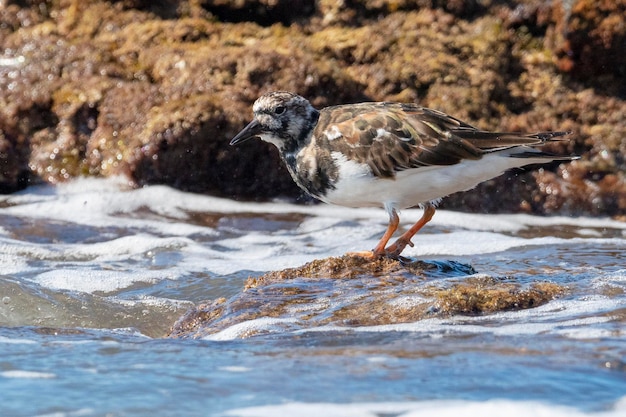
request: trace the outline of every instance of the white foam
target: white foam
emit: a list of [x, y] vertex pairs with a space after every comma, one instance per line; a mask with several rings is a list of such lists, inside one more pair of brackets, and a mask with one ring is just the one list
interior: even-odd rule
[[[594, 326], [612, 322], [612, 317], [597, 316], [571, 319], [563, 317], [559, 320], [559, 316], [571, 315], [572, 311], [567, 310], [567, 313], [550, 315], [539, 313], [530, 318], [530, 322], [525, 321], [524, 315], [517, 312], [507, 312], [475, 317], [465, 316], [455, 316], [448, 318], [439, 318], [423, 319], [416, 322], [389, 324], [384, 325], [349, 327], [333, 324], [316, 327], [294, 328], [298, 321], [293, 318], [276, 318], [264, 317], [236, 324], [215, 334], [209, 335], [204, 339], [225, 341], [248, 337], [252, 335], [280, 332], [284, 333], [291, 332], [295, 334], [323, 332], [339, 332], [372, 333], [401, 332], [418, 333], [434, 337], [443, 334], [475, 334], [486, 333], [502, 336], [553, 334], [573, 339], [594, 339], [598, 337], [608, 337], [615, 336], [614, 332], [609, 329], [601, 329]], [[613, 303], [615, 308], [626, 307], [626, 303]], [[550, 310], [558, 310], [558, 307], [552, 306]], [[528, 312], [531, 310], [524, 310], [521, 313]], [[543, 321], [544, 317], [550, 320]]]
[[[523, 214], [490, 214], [486, 216], [482, 214], [461, 213], [450, 211], [438, 210], [432, 222], [430, 223], [462, 228], [469, 230], [488, 230], [498, 232], [517, 232], [529, 226], [543, 227], [552, 226], [573, 226], [579, 229], [588, 228], [596, 228], [601, 229], [608, 228], [620, 230], [626, 232], [626, 222], [615, 221], [609, 218], [572, 217], [560, 216], [538, 216]], [[591, 232], [585, 229], [585, 235]], [[412, 218], [416, 221], [417, 217]]]
[[571, 407], [530, 401], [516, 401], [495, 399], [483, 402], [452, 400], [439, 400], [416, 402], [391, 402], [369, 403], [340, 404], [326, 403], [301, 403], [295, 402], [283, 404], [252, 407], [230, 410], [222, 415], [234, 417], [264, 417], [287, 416], [310, 417], [376, 417], [382, 415], [393, 415], [399, 417], [453, 417], [464, 416], [499, 417], [503, 416], [512, 417], [623, 417], [626, 410], [621, 401], [617, 402], [613, 410], [602, 412], [583, 412]]
[[3, 336], [0, 336], [0, 343], [9, 344], [36, 344], [37, 342], [33, 340], [25, 339], [8, 338]]
[[[109, 292], [130, 286], [138, 282], [153, 283], [166, 279], [177, 279], [193, 271], [204, 271], [210, 259], [210, 251], [190, 239], [178, 237], [162, 238], [144, 234], [139, 234], [92, 244], [56, 244], [48, 245], [4, 239], [5, 254], [13, 258], [37, 259], [46, 262], [46, 270], [34, 275], [28, 279], [48, 288], [87, 292], [91, 293], [96, 291]], [[37, 271], [34, 267], [27, 266], [26, 261], [12, 261], [5, 266], [11, 273]], [[164, 265], [152, 265], [151, 260], [163, 251], [177, 254]], [[143, 267], [134, 266], [133, 260]]]
[[596, 288], [611, 287], [623, 288], [626, 287], [626, 269], [622, 269], [611, 273], [604, 273], [592, 279], [591, 282], [592, 286]]
[[602, 313], [606, 311], [615, 311], [626, 307], [626, 299], [613, 299], [597, 295], [579, 299], [555, 300], [536, 308], [496, 313], [482, 316], [466, 316], [458, 315], [447, 318], [427, 318], [414, 322], [369, 326], [349, 327], [333, 324], [295, 330], [294, 333], [324, 332], [357, 332], [371, 333], [400, 332], [419, 333], [433, 338], [443, 334], [474, 334], [487, 333], [499, 336], [534, 335], [553, 334], [572, 339], [592, 340], [598, 337], [616, 337], [615, 332], [603, 327], [615, 319], [611, 316]]
[[[151, 186], [138, 189], [129, 189], [122, 178], [103, 179], [82, 178], [58, 185], [33, 187], [12, 195], [0, 196], [0, 200], [13, 205], [2, 209], [5, 213], [30, 217], [63, 220], [94, 225], [104, 225], [119, 224], [123, 219], [119, 214], [134, 213], [141, 208], [147, 208], [155, 214], [175, 219], [184, 220], [188, 218], [188, 212], [209, 212], [233, 214], [240, 213], [266, 213], [277, 214], [296, 213], [350, 220], [376, 219], [384, 225], [388, 221], [384, 209], [357, 209], [326, 205], [303, 206], [284, 203], [248, 203], [196, 194], [182, 192], [166, 186]], [[609, 228], [626, 231], [626, 223], [604, 218], [579, 218], [559, 216], [541, 217], [521, 214], [507, 215], [484, 215], [438, 210], [431, 224], [474, 230], [502, 232], [515, 232], [528, 226], [546, 226], [565, 225], [580, 228]], [[418, 209], [408, 209], [401, 213], [402, 223], [412, 224], [421, 217], [422, 211]], [[190, 226], [184, 233], [189, 233], [194, 227]], [[134, 218], [132, 222], [141, 222], [141, 219]], [[177, 227], [185, 225], [177, 222]], [[163, 222], [157, 222], [161, 228]], [[207, 231], [202, 226], [199, 230]]]
[[43, 273], [36, 276], [34, 281], [48, 288], [66, 290], [88, 292], [86, 293], [101, 292], [109, 292], [114, 290], [128, 287], [137, 282], [156, 282], [158, 278], [149, 274], [140, 274], [136, 272], [128, 273], [120, 271], [86, 270], [59, 269]]
[[277, 318], [263, 317], [256, 319], [242, 322], [229, 327], [217, 333], [204, 337], [205, 340], [220, 341], [228, 341], [247, 337], [260, 334], [274, 333], [278, 332], [282, 333], [291, 325], [298, 321], [294, 318]]
[[234, 373], [243, 373], [252, 371], [252, 368], [241, 366], [224, 366], [218, 368], [219, 370]]
[[[55, 186], [32, 187], [19, 193], [0, 197], [8, 206], [0, 209], [0, 213], [25, 219], [43, 219], [102, 229], [102, 239], [110, 232], [112, 239], [95, 243], [48, 243], [32, 242], [9, 235], [6, 227], [0, 231], [0, 268], [4, 274], [23, 275], [51, 288], [90, 292], [99, 291], [109, 292], [131, 286], [136, 282], [154, 283], [164, 279], [173, 279], [198, 272], [221, 275], [231, 274], [242, 270], [265, 271], [297, 266], [318, 258], [373, 248], [386, 228], [387, 216], [383, 209], [352, 209], [326, 205], [304, 206], [282, 203], [247, 203], [178, 191], [166, 186], [151, 186], [138, 189], [131, 189], [122, 178], [108, 180], [94, 179], [79, 179]], [[571, 244], [626, 246], [626, 239], [597, 237], [601, 228], [626, 231], [626, 223], [604, 219], [468, 214], [439, 210], [431, 223], [413, 239], [415, 246], [406, 249], [405, 256], [463, 256], [496, 253], [519, 247]], [[303, 218], [294, 220], [294, 228], [273, 230], [229, 230], [228, 238], [219, 238], [225, 234], [211, 225], [197, 225], [190, 221], [190, 213], [222, 213], [226, 216], [238, 213], [277, 214], [303, 213]], [[527, 238], [509, 235], [527, 227], [563, 225], [594, 229], [573, 239], [550, 237]], [[401, 212], [402, 226], [406, 227], [421, 217], [422, 210], [410, 209]], [[163, 265], [152, 265], [151, 260], [158, 264], [158, 254], [165, 252], [176, 254]], [[121, 229], [133, 235], [121, 237], [105, 228]], [[55, 269], [42, 270], [32, 263], [34, 259]]]
[[56, 375], [52, 373], [31, 371], [19, 370], [9, 370], [0, 372], [0, 376], [5, 378], [28, 379], [49, 379], [56, 378]]
[[19, 273], [27, 271], [33, 269], [28, 266], [28, 264], [25, 259], [18, 257], [11, 253], [14, 249], [14, 247], [8, 244], [2, 243], [2, 239], [0, 237], [0, 264], [3, 275], [10, 275]]

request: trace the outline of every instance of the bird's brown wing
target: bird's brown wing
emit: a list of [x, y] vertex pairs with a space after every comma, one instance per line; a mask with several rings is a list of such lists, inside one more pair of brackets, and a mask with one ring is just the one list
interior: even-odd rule
[[345, 154], [348, 159], [369, 165], [375, 175], [382, 177], [393, 177], [397, 171], [424, 166], [441, 165], [453, 165], [464, 159], [480, 159], [484, 153], [522, 145], [533, 146], [563, 135], [568, 132], [554, 132], [531, 134], [485, 132], [444, 113], [412, 104], [394, 103], [363, 103], [359, 104], [330, 107], [322, 110], [314, 135], [320, 146], [326, 146], [333, 151], [339, 151]]

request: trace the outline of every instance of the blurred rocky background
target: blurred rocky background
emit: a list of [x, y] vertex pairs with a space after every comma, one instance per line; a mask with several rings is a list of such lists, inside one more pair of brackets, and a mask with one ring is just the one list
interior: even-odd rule
[[550, 151], [583, 156], [577, 162], [509, 173], [444, 201], [445, 208], [485, 212], [520, 212], [623, 216], [626, 211], [626, 0], [343, 0], [181, 0], [177, 1], [111, 0], [0, 0], [0, 193], [10, 193], [35, 183], [64, 181], [79, 176], [125, 175], [136, 185], [167, 184], [180, 189], [240, 199], [262, 200], [280, 197], [306, 201], [281, 164], [273, 148], [259, 141], [234, 148], [227, 143], [251, 118], [251, 104], [262, 93], [277, 89], [294, 91], [310, 99], [316, 107], [369, 100], [411, 101], [444, 111], [481, 128], [518, 131], [573, 130], [572, 141], [550, 145]]

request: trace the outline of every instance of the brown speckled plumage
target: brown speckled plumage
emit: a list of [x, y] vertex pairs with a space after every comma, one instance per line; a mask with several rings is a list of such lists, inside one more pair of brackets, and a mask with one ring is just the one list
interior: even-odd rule
[[[230, 144], [237, 144], [256, 136], [276, 146], [295, 182], [309, 194], [324, 201], [351, 207], [380, 206], [389, 212], [390, 224], [386, 234], [373, 251], [373, 255], [397, 257], [413, 236], [433, 215], [435, 202], [449, 194], [471, 188], [481, 182], [499, 175], [507, 169], [559, 159], [566, 160], [575, 158], [554, 156], [533, 148], [559, 138], [570, 132], [515, 133], [482, 131], [442, 112], [407, 103], [362, 103], [328, 107], [318, 111], [304, 98], [289, 92], [272, 92], [261, 97], [253, 104], [254, 120], [232, 140]], [[426, 208], [425, 216], [393, 245], [386, 247], [387, 242], [398, 226], [397, 210], [421, 204]]]

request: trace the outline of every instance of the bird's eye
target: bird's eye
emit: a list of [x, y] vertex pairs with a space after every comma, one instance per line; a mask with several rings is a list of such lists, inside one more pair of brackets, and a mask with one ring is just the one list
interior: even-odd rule
[[285, 110], [286, 110], [284, 106], [277, 106], [274, 111], [275, 114], [279, 115], [285, 112]]

